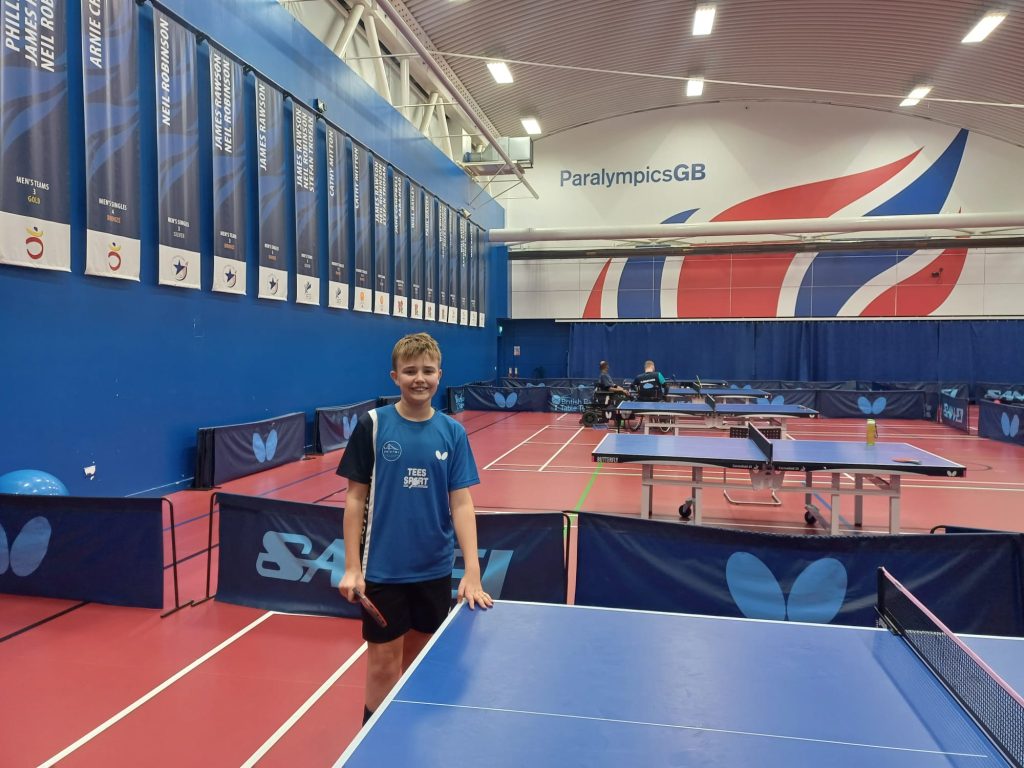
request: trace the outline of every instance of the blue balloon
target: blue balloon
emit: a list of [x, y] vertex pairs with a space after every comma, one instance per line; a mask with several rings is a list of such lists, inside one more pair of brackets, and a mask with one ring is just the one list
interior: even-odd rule
[[31, 469], [14, 470], [0, 477], [0, 493], [6, 494], [63, 495], [69, 495], [67, 488], [58, 478], [44, 471]]

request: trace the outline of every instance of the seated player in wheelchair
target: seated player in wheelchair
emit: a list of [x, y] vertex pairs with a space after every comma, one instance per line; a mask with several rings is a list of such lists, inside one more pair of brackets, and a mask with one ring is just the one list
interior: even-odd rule
[[594, 399], [586, 403], [580, 422], [588, 427], [600, 423], [606, 423], [614, 419], [620, 427], [617, 411], [618, 404], [629, 397], [629, 391], [615, 383], [610, 374], [608, 362], [602, 360], [599, 365], [600, 373], [599, 379], [595, 384]]
[[666, 381], [661, 373], [657, 371], [653, 361], [649, 360], [644, 363], [644, 371], [633, 380], [633, 388], [636, 393], [636, 400], [646, 402], [661, 401], [666, 399], [667, 391]]

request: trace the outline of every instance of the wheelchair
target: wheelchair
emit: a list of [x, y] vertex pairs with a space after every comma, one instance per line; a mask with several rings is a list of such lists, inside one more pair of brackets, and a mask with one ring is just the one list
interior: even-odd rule
[[621, 431], [625, 428], [636, 432], [642, 425], [642, 418], [627, 419], [622, 417], [617, 410], [618, 405], [623, 401], [631, 399], [630, 395], [597, 388], [594, 392], [593, 400], [585, 402], [579, 423], [584, 426], [591, 427], [602, 424], [613, 424], [617, 431]]

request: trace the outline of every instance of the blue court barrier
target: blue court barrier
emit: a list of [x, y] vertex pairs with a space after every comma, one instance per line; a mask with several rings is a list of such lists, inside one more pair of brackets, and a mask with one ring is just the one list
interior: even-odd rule
[[1001, 404], [995, 403], [982, 399], [979, 403], [979, 415], [978, 432], [979, 436], [1011, 443], [1018, 445], [1024, 445], [1024, 406]]
[[805, 406], [813, 410], [817, 410], [817, 405], [818, 391], [813, 389], [794, 389], [771, 388], [766, 390], [771, 394], [770, 402], [776, 404], [785, 404]]
[[1024, 634], [1024, 607], [1022, 577], [1024, 534], [961, 534], [954, 536], [912, 535], [793, 536], [729, 530], [590, 513], [579, 514], [576, 603], [582, 605], [768, 619], [873, 626], [876, 619], [877, 568], [883, 565], [955, 631], [1018, 636]]
[[[218, 580], [216, 598], [221, 601], [286, 612], [353, 617], [359, 616], [359, 608], [342, 598], [337, 588], [344, 574], [343, 509], [333, 506], [298, 503], [241, 495], [217, 493], [213, 499], [219, 510]], [[494, 598], [561, 603], [566, 601], [566, 561], [564, 527], [567, 518], [561, 513], [511, 513], [477, 515], [478, 545], [484, 587]], [[452, 578], [453, 594], [463, 573], [461, 558], [457, 549]]]
[[572, 412], [583, 412], [585, 402], [593, 398], [593, 384], [586, 386], [562, 387], [551, 387], [543, 385], [516, 387], [500, 387], [477, 385], [468, 385], [457, 387], [450, 387], [448, 391], [448, 405], [450, 413], [457, 413], [463, 410], [489, 411]]
[[250, 423], [198, 429], [196, 465], [193, 485], [197, 488], [209, 488], [231, 480], [298, 460], [304, 455], [305, 439], [305, 415], [301, 412]]
[[969, 432], [969, 401], [965, 398], [954, 397], [947, 394], [941, 394], [941, 407], [939, 410], [939, 417], [942, 423], [964, 432]]
[[890, 390], [885, 391], [837, 390], [823, 390], [818, 393], [816, 410], [823, 416], [829, 418], [871, 418], [922, 419], [926, 418], [925, 395], [923, 391]]
[[971, 398], [976, 401], [980, 402], [984, 400], [999, 400], [1005, 404], [1011, 404], [1024, 405], [1024, 383], [977, 382], [973, 387]]
[[314, 418], [313, 451], [320, 454], [346, 447], [352, 432], [360, 416], [377, 406], [377, 400], [368, 400], [363, 402], [340, 406], [316, 408]]
[[164, 580], [162, 514], [164, 500], [159, 498], [90, 498], [63, 496], [0, 495], [0, 593], [78, 600], [133, 607], [162, 608]]

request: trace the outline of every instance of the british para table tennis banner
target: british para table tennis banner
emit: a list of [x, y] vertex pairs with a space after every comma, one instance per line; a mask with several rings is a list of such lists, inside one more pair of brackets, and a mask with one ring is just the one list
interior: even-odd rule
[[328, 260], [329, 264], [328, 307], [335, 309], [349, 309], [349, 287], [348, 264], [350, 246], [351, 216], [349, 205], [347, 164], [349, 155], [344, 134], [328, 123], [326, 129], [327, 169]]
[[320, 300], [320, 287], [317, 227], [316, 156], [316, 119], [312, 112], [293, 100], [293, 143], [296, 251], [296, 303], [319, 306]]
[[372, 232], [373, 223], [372, 180], [370, 169], [370, 152], [353, 141], [352, 146], [352, 168], [354, 224], [354, 311], [373, 312], [373, 288], [372, 275], [373, 265]]
[[470, 230], [468, 256], [468, 283], [469, 305], [469, 327], [478, 327], [479, 322], [477, 301], [478, 289], [477, 278], [479, 242], [479, 228], [471, 225]]
[[448, 289], [449, 251], [450, 244], [448, 206], [437, 199], [436, 212], [437, 236], [437, 261], [438, 265], [437, 280], [437, 302], [438, 322], [447, 323], [449, 306]]
[[[895, 535], [810, 536], [752, 532], [583, 512], [579, 517], [576, 604], [771, 620], [873, 626], [876, 619], [877, 567], [884, 566], [956, 632], [1020, 635], [1024, 630], [1024, 606], [1021, 601], [1024, 534]], [[799, 510], [793, 511], [795, 522], [802, 518]]]
[[459, 246], [461, 239], [459, 235], [459, 220], [461, 216], [454, 208], [445, 206], [449, 216], [449, 323], [455, 325], [459, 323]]
[[244, 72], [241, 64], [211, 45], [210, 50], [211, 110], [213, 149], [212, 155], [213, 209], [213, 291], [244, 295], [247, 287], [247, 259], [246, 236], [248, 174], [246, 159], [246, 122], [244, 118]]
[[257, 77], [255, 82], [256, 102], [257, 181], [259, 202], [259, 255], [258, 298], [285, 301], [288, 295], [288, 273], [285, 261], [286, 246], [285, 233], [286, 223], [285, 192], [286, 188], [284, 98], [279, 90]]
[[82, 55], [83, 59], [86, 190], [86, 274], [136, 281], [140, 279], [140, 192], [139, 172], [140, 156], [137, 11], [135, 0], [82, 0]]
[[394, 262], [394, 293], [393, 312], [395, 316], [407, 317], [409, 312], [408, 299], [408, 268], [407, 213], [405, 205], [407, 198], [406, 188], [409, 183], [404, 175], [392, 168], [391, 189], [392, 250]]
[[478, 253], [477, 276], [478, 316], [478, 323], [479, 327], [485, 327], [486, 323], [487, 299], [487, 286], [488, 258], [489, 251], [486, 239], [486, 234], [482, 229], [480, 232], [480, 247]]
[[469, 325], [469, 236], [470, 228], [466, 217], [459, 216], [458, 220], [459, 238], [459, 275], [458, 282], [459, 288], [458, 292], [459, 298], [459, 325]]
[[59, 271], [70, 271], [70, 191], [68, 173], [68, 91], [65, 1], [4, 0], [2, 14], [3, 49], [0, 58], [0, 263]]
[[424, 303], [424, 319], [428, 321], [435, 321], [437, 317], [437, 261], [437, 220], [436, 215], [437, 201], [433, 195], [424, 190], [423, 201], [424, 256], [423, 261], [424, 268], [423, 279]]
[[388, 186], [389, 168], [387, 163], [377, 156], [371, 153], [370, 162], [372, 177], [372, 199], [373, 221], [372, 233], [373, 249], [373, 263], [374, 313], [379, 314], [391, 314], [391, 257], [390, 250], [391, 236], [389, 224], [389, 203]]
[[414, 319], [423, 319], [423, 279], [424, 275], [423, 224], [423, 193], [420, 186], [409, 180], [408, 187], [408, 212], [410, 277], [410, 317]]
[[159, 214], [158, 284], [182, 288], [199, 289], [201, 274], [199, 232], [199, 209], [198, 116], [196, 40], [194, 34], [158, 9], [154, 9], [154, 19], [157, 108], [157, 141]]

